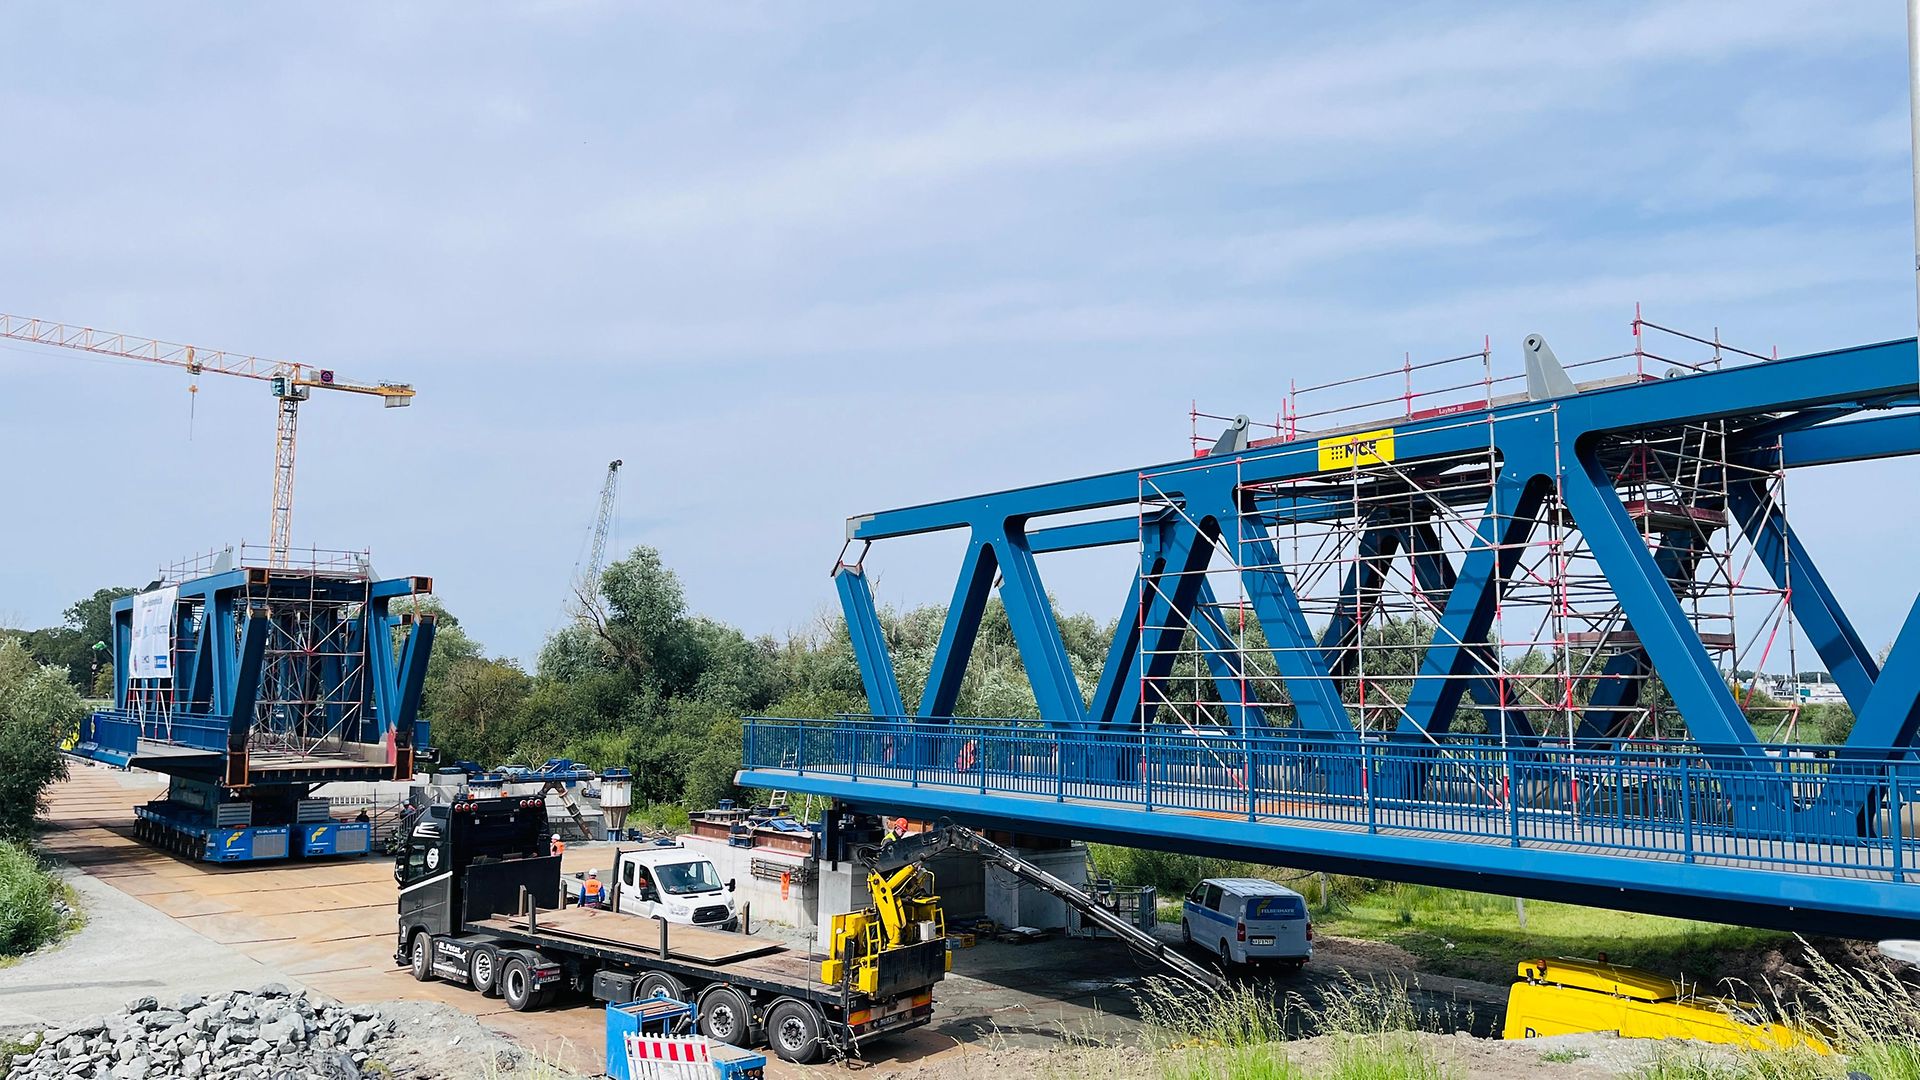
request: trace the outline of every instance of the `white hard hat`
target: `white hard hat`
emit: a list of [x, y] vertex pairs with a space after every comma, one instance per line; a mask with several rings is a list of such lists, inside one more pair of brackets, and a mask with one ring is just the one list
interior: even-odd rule
[[597, 878], [597, 870], [590, 869], [587, 873], [588, 878]]

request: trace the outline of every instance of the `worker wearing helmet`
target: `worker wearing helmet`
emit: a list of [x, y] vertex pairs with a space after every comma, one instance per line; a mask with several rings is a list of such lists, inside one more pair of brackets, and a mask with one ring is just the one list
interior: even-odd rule
[[883, 844], [891, 844], [903, 838], [908, 833], [908, 823], [904, 817], [896, 817], [891, 823], [888, 829], [883, 836]]
[[602, 886], [597, 874], [597, 870], [588, 870], [582, 888], [582, 902], [583, 906], [598, 908], [602, 906], [603, 897]]
[[555, 856], [563, 856], [566, 850], [566, 844], [560, 835], [557, 832], [552, 835], [550, 843], [550, 855]]

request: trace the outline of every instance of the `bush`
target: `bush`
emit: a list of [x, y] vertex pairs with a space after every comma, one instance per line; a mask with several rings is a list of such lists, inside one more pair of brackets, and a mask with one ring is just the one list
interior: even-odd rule
[[0, 843], [0, 956], [12, 957], [26, 954], [56, 937], [63, 928], [63, 919], [56, 902], [60, 888], [57, 882], [41, 868], [33, 856], [23, 848], [13, 843]]
[[75, 732], [86, 707], [60, 667], [36, 665], [16, 638], [0, 639], [0, 840], [23, 841], [30, 837], [37, 813], [44, 808], [46, 787], [66, 774], [66, 763], [58, 747]]

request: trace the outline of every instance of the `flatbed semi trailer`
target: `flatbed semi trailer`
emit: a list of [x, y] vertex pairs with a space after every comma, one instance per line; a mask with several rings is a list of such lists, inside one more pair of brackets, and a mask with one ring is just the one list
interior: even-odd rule
[[605, 911], [565, 906], [559, 857], [547, 854], [551, 836], [543, 799], [504, 797], [425, 808], [409, 820], [396, 868], [399, 896], [395, 960], [421, 981], [441, 979], [501, 997], [517, 1012], [541, 1008], [563, 992], [582, 993], [602, 1002], [621, 1003], [660, 995], [694, 1003], [700, 1033], [735, 1046], [767, 1045], [784, 1060], [808, 1064], [834, 1049], [849, 1054], [866, 1042], [928, 1023], [932, 1015], [934, 986], [946, 972], [946, 942], [940, 938], [885, 950], [875, 957], [880, 977], [867, 993], [846, 981], [823, 982], [820, 960], [763, 939]]

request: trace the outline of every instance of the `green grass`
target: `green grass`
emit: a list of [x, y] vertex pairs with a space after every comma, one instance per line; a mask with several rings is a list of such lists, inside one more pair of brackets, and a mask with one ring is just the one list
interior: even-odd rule
[[1540, 1055], [1540, 1059], [1545, 1062], [1560, 1064], [1572, 1063], [1589, 1057], [1590, 1053], [1586, 1050], [1572, 1049], [1560, 1049], [1547, 1052]]
[[[1460, 1072], [1441, 1061], [1418, 1033], [1437, 1029], [1438, 1017], [1415, 1006], [1405, 984], [1393, 979], [1362, 980], [1347, 976], [1321, 990], [1313, 1003], [1294, 993], [1277, 998], [1250, 985], [1234, 984], [1221, 991], [1202, 993], [1160, 980], [1150, 980], [1137, 1002], [1146, 1027], [1143, 1047], [1156, 1055], [1162, 1080], [1456, 1080]], [[1318, 1035], [1332, 1038], [1324, 1062], [1303, 1068], [1282, 1045], [1289, 1038]]]
[[1425, 971], [1498, 983], [1512, 980], [1517, 962], [1535, 956], [1607, 957], [1609, 961], [1711, 985], [1722, 978], [1750, 978], [1750, 957], [1774, 949], [1791, 949], [1791, 935], [1709, 923], [1535, 901], [1527, 902], [1527, 928], [1522, 930], [1511, 898], [1396, 883], [1333, 905], [1332, 912], [1316, 911], [1315, 923], [1322, 934], [1389, 942], [1419, 957]]
[[1191, 1051], [1161, 1058], [1159, 1073], [1162, 1080], [1306, 1080], [1307, 1074], [1277, 1046], [1263, 1045], [1233, 1048], [1223, 1052]]
[[0, 1037], [0, 1066], [10, 1065], [14, 1059], [30, 1057], [39, 1046], [40, 1037], [37, 1032], [18, 1037]]
[[1316, 1080], [1453, 1080], [1461, 1075], [1458, 1069], [1439, 1060], [1431, 1048], [1409, 1033], [1401, 1032], [1367, 1037], [1340, 1036], [1327, 1067], [1316, 1072]]
[[680, 834], [690, 830], [690, 813], [686, 807], [672, 803], [652, 803], [629, 812], [629, 826], [644, 825], [655, 830]]
[[1393, 943], [1416, 955], [1425, 971], [1498, 983], [1511, 982], [1518, 962], [1535, 956], [1576, 956], [1594, 958], [1604, 951], [1610, 961], [1710, 984], [1725, 978], [1755, 979], [1754, 957], [1773, 950], [1793, 951], [1791, 935], [1708, 923], [1534, 901], [1527, 902], [1528, 927], [1521, 930], [1512, 898], [1339, 875], [1326, 876], [1328, 904], [1322, 904], [1321, 876], [1269, 866], [1101, 845], [1089, 845], [1098, 873], [1124, 884], [1156, 886], [1161, 900], [1156, 913], [1161, 922], [1178, 923], [1181, 897], [1197, 881], [1207, 877], [1251, 876], [1268, 878], [1294, 888], [1307, 898], [1318, 929], [1324, 934]]
[[69, 927], [55, 901], [67, 899], [64, 886], [43, 868], [31, 852], [16, 844], [0, 842], [0, 958], [18, 958], [58, 938]]

